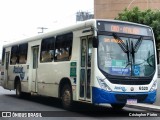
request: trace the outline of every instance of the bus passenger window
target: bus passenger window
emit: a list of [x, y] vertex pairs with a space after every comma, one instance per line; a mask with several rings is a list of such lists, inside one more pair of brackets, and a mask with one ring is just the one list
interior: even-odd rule
[[55, 61], [69, 61], [71, 58], [72, 48], [73, 34], [74, 33], [67, 33], [69, 34], [65, 34], [63, 35], [57, 36], [55, 44]]
[[11, 53], [10, 64], [13, 65], [14, 65], [19, 62], [18, 59], [18, 53], [19, 55], [18, 50], [18, 45], [14, 46], [13, 45], [11, 49]]
[[27, 43], [19, 45], [19, 64], [26, 64], [27, 60], [28, 44]]
[[52, 62], [54, 57], [54, 44], [55, 38], [53, 37], [49, 38], [47, 38], [42, 40], [41, 47], [41, 54], [40, 61], [43, 62]]
[[11, 65], [15, 65], [17, 60], [17, 56], [15, 55], [14, 54], [11, 58]]
[[53, 58], [53, 55], [54, 51], [52, 50], [48, 51], [42, 51], [42, 52], [41, 56], [42, 54], [41, 61], [42, 62], [52, 62]]
[[4, 65], [5, 57], [5, 48], [3, 48], [2, 57], [2, 61], [1, 65], [3, 66]]

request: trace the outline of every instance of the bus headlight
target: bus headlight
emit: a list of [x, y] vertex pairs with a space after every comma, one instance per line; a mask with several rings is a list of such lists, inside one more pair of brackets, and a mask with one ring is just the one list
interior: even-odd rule
[[151, 92], [157, 89], [157, 80], [155, 80], [150, 90]]
[[112, 91], [110, 87], [105, 83], [104, 79], [102, 79], [99, 77], [97, 77], [98, 82], [101, 88], [107, 91]]

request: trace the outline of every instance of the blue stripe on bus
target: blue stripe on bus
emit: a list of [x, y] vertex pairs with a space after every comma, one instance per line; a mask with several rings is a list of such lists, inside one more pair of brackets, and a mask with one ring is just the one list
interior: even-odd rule
[[112, 92], [106, 91], [102, 89], [94, 87], [92, 89], [92, 102], [96, 104], [103, 103], [111, 103], [109, 104], [114, 103], [126, 103], [124, 102], [118, 101], [115, 96], [116, 95], [122, 96], [120, 97], [123, 98], [123, 96], [128, 96], [126, 95], [131, 96], [129, 95], [135, 96], [139, 95], [139, 96], [143, 95], [141, 96], [145, 95], [148, 96], [142, 101], [140, 102], [143, 103], [154, 103], [156, 99], [156, 91], [151, 92], [147, 92], [141, 93], [143, 92], [137, 93], [138, 92], [134, 93], [129, 93], [125, 92], [127, 93], [121, 92]]

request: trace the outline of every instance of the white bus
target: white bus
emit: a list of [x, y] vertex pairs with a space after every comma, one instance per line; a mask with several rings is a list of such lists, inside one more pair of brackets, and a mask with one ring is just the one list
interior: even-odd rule
[[76, 101], [95, 104], [108, 103], [114, 108], [120, 109], [124, 107], [127, 102], [132, 103], [154, 103], [156, 99], [157, 79], [157, 71], [156, 48], [154, 36], [152, 29], [147, 26], [134, 23], [111, 20], [99, 20], [93, 19], [59, 30], [43, 34], [3, 46], [2, 65], [2, 85], [5, 89], [16, 90], [16, 96], [21, 97], [27, 93], [32, 94], [54, 97], [62, 99], [62, 104], [64, 108], [70, 108], [73, 102]]

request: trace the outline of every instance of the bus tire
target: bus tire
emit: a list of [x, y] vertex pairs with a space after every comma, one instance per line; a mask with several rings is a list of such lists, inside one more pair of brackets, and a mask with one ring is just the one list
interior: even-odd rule
[[63, 86], [62, 91], [61, 97], [62, 103], [63, 108], [68, 110], [72, 110], [71, 109], [73, 103], [72, 96], [72, 92], [71, 87], [67, 84]]
[[16, 84], [16, 96], [19, 98], [23, 97], [22, 96], [21, 88], [21, 84], [20, 81], [17, 81]]
[[120, 110], [127, 104], [123, 103], [125, 104], [111, 104], [112, 108], [116, 110]]

